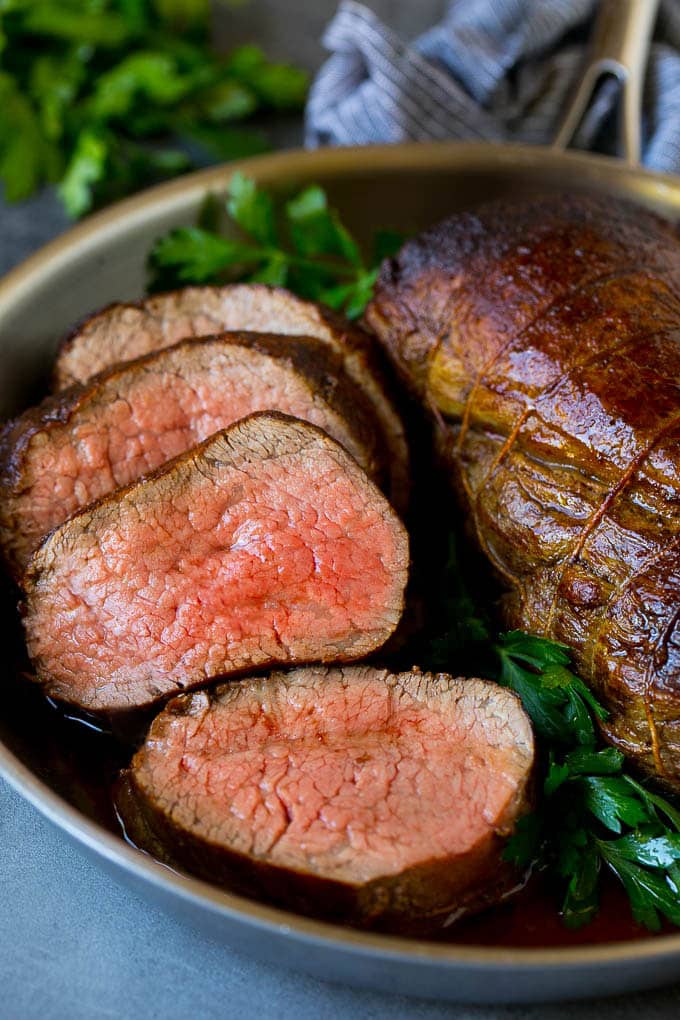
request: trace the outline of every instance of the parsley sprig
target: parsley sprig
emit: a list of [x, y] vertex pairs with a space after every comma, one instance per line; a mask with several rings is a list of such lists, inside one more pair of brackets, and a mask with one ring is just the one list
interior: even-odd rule
[[667, 799], [650, 790], [626, 772], [624, 756], [617, 748], [601, 746], [594, 720], [606, 720], [607, 713], [578, 676], [569, 667], [568, 649], [557, 643], [515, 631], [501, 636], [494, 645], [500, 664], [499, 682], [517, 691], [541, 739], [546, 758], [541, 800], [537, 812], [522, 819], [506, 850], [507, 858], [524, 867], [536, 862], [552, 871], [563, 887], [562, 918], [572, 928], [588, 923], [598, 911], [598, 885], [602, 870], [607, 867], [623, 884], [637, 922], [653, 930], [660, 929], [662, 917], [680, 927], [680, 813]]
[[258, 47], [244, 46], [223, 57], [210, 44], [210, 6], [208, 0], [0, 0], [0, 179], [8, 202], [26, 198], [44, 183], [55, 182], [66, 209], [74, 217], [153, 182], [178, 174], [210, 159], [226, 160], [260, 152], [269, 147], [263, 133], [234, 125], [260, 112], [298, 109], [304, 101], [308, 83], [307, 73], [291, 66], [269, 62]]
[[494, 647], [500, 662], [499, 681], [519, 694], [539, 736], [552, 745], [561, 746], [590, 746], [596, 743], [595, 719], [605, 720], [607, 713], [580, 678], [569, 669], [570, 659], [566, 646], [518, 631], [513, 631], [500, 637]]
[[519, 631], [497, 635], [483, 607], [477, 603], [460, 568], [460, 558], [454, 536], [450, 537], [449, 557], [443, 573], [439, 604], [446, 631], [429, 646], [430, 664], [445, 669], [462, 659], [467, 670], [491, 677], [518, 694], [534, 726], [539, 750], [540, 793], [535, 811], [521, 819], [506, 849], [506, 858], [522, 868], [535, 867], [549, 871], [561, 893], [561, 914], [565, 924], [573, 928], [587, 924], [597, 914], [601, 874], [608, 869], [622, 884], [637, 922], [652, 930], [659, 930], [663, 918], [680, 927], [680, 811], [668, 800], [629, 774], [623, 754], [617, 748], [604, 746], [597, 724], [607, 718], [606, 710], [572, 668], [568, 648], [563, 644]]
[[372, 295], [380, 261], [399, 247], [403, 240], [401, 235], [383, 230], [375, 235], [373, 258], [367, 263], [357, 243], [328, 202], [324, 189], [313, 184], [289, 199], [277, 202], [272, 194], [257, 187], [253, 180], [238, 172], [231, 176], [225, 210], [240, 232], [240, 239], [226, 238], [217, 231], [217, 221], [221, 210], [213, 198], [202, 216], [203, 225], [175, 229], [160, 239], [151, 252], [149, 262], [152, 275], [151, 290], [168, 289], [190, 283], [217, 283], [236, 280], [247, 280], [288, 287], [301, 296], [321, 301], [353, 318], [361, 313]]

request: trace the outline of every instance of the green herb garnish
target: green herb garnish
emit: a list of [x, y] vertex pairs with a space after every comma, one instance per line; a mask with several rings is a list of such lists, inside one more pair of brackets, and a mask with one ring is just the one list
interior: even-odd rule
[[386, 231], [376, 234], [374, 256], [367, 264], [358, 245], [329, 203], [323, 190], [314, 184], [286, 201], [276, 202], [271, 194], [256, 187], [254, 181], [238, 172], [231, 177], [225, 211], [239, 229], [240, 239], [229, 239], [219, 235], [214, 222], [219, 211], [210, 203], [212, 224], [206, 225], [205, 212], [200, 226], [175, 229], [159, 240], [152, 250], [149, 261], [152, 275], [151, 290], [168, 289], [190, 283], [201, 284], [245, 280], [285, 286], [300, 295], [342, 310], [351, 318], [358, 316], [371, 298], [380, 262], [404, 241], [401, 235]]
[[569, 670], [570, 657], [566, 646], [518, 631], [514, 631], [501, 637], [494, 646], [500, 661], [499, 682], [519, 694], [539, 736], [557, 746], [593, 746], [596, 740], [593, 716], [602, 720], [606, 718], [606, 712], [579, 677]]
[[210, 10], [208, 0], [0, 0], [0, 177], [7, 201], [23, 200], [46, 182], [55, 182], [66, 209], [73, 217], [156, 181], [175, 175], [211, 159], [231, 159], [263, 151], [268, 145], [262, 133], [232, 126], [261, 111], [298, 109], [304, 101], [308, 83], [307, 72], [287, 65], [270, 63], [256, 46], [243, 46], [226, 57], [216, 53], [209, 42]]
[[607, 719], [607, 712], [572, 668], [566, 645], [518, 631], [495, 636], [488, 616], [472, 595], [463, 573], [455, 536], [449, 536], [449, 554], [437, 595], [439, 627], [445, 631], [431, 642], [424, 657], [430, 666], [446, 670], [451, 662], [464, 662], [467, 671], [488, 676], [519, 694], [537, 735], [541, 789], [536, 810], [521, 819], [506, 848], [506, 858], [523, 868], [534, 866], [549, 871], [562, 898], [561, 914], [565, 924], [574, 928], [588, 923], [598, 911], [600, 878], [606, 870], [614, 874], [624, 887], [636, 922], [657, 931], [663, 918], [680, 927], [680, 812], [671, 802], [628, 774], [624, 756], [618, 749], [603, 745], [597, 723]]
[[626, 774], [624, 755], [613, 747], [601, 747], [594, 720], [606, 718], [606, 711], [570, 667], [565, 646], [516, 631], [501, 636], [494, 646], [500, 661], [499, 682], [517, 691], [543, 743], [546, 759], [543, 793], [537, 812], [522, 819], [506, 850], [506, 857], [522, 867], [537, 861], [553, 873], [564, 888], [562, 915], [566, 924], [574, 928], [589, 922], [598, 911], [598, 885], [601, 872], [606, 867], [620, 880], [628, 896], [635, 921], [655, 931], [661, 927], [661, 917], [680, 927], [680, 814], [671, 803]]

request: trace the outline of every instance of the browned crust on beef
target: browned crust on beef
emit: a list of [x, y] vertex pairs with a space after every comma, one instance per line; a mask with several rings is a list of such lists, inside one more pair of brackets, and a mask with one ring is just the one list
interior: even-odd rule
[[118, 784], [116, 799], [125, 832], [132, 842], [169, 866], [182, 869], [241, 894], [259, 898], [304, 914], [359, 926], [423, 933], [440, 926], [444, 921], [474, 913], [508, 896], [520, 886], [523, 878], [502, 856], [508, 836], [513, 833], [517, 820], [530, 809], [533, 798], [533, 736], [531, 726], [518, 698], [511, 692], [485, 680], [456, 678], [443, 674], [423, 674], [418, 670], [394, 675], [385, 670], [372, 670], [387, 684], [415, 695], [417, 701], [466, 696], [468, 711], [473, 700], [478, 713], [488, 713], [505, 720], [508, 744], [523, 762], [523, 774], [515, 795], [487, 844], [455, 858], [431, 859], [405, 870], [365, 882], [340, 880], [306, 871], [276, 866], [264, 856], [248, 855], [199, 837], [175, 823], [169, 811], [173, 791], [153, 789], [144, 773], [147, 745], [163, 744], [165, 729], [174, 716], [209, 713], [211, 706], [225, 697], [238, 697], [238, 689], [256, 685], [294, 692], [298, 683], [319, 683], [321, 705], [324, 678], [342, 673], [346, 685], [371, 671], [371, 667], [358, 666], [341, 669], [301, 668], [288, 673], [274, 673], [266, 679], [250, 678], [207, 691], [175, 697], [155, 719], [145, 741]]
[[660, 779], [677, 786], [680, 782], [680, 246], [672, 225], [633, 205], [609, 198], [571, 196], [491, 205], [448, 220], [409, 243], [383, 270], [366, 317], [405, 380], [435, 412], [443, 451], [478, 540], [510, 590], [504, 606], [508, 624], [569, 643], [579, 670], [611, 712], [604, 728], [607, 737]]
[[95, 408], [98, 401], [106, 401], [112, 384], [125, 388], [147, 369], [161, 373], [165, 363], [186, 351], [190, 353], [196, 343], [204, 348], [228, 346], [244, 347], [289, 364], [308, 385], [311, 396], [320, 398], [344, 423], [360, 455], [360, 464], [377, 483], [384, 487], [387, 481], [389, 457], [380, 433], [376, 429], [371, 405], [345, 373], [343, 359], [329, 346], [311, 337], [252, 333], [240, 331], [182, 341], [131, 361], [117, 364], [81, 384], [75, 384], [45, 400], [5, 425], [0, 435], [0, 549], [7, 567], [14, 578], [19, 580], [27, 562], [18, 545], [16, 506], [25, 486], [25, 472], [29, 448], [37, 435], [68, 423], [85, 405]]
[[[462, 349], [457, 306], [464, 303], [466, 336], [474, 337], [474, 314], [489, 319], [499, 346], [515, 327], [523, 324], [535, 301], [549, 307], [552, 296], [569, 290], [580, 278], [587, 279], [588, 260], [602, 276], [624, 266], [669, 272], [668, 258], [674, 258], [679, 244], [674, 226], [648, 211], [621, 200], [582, 195], [564, 195], [517, 201], [503, 200], [488, 203], [474, 211], [456, 214], [408, 241], [396, 257], [384, 261], [373, 298], [364, 315], [365, 326], [379, 338], [404, 382], [423, 398], [429, 395], [432, 361], [442, 349], [452, 358]], [[459, 366], [464, 375], [476, 363], [484, 350], [475, 344]], [[475, 304], [470, 304], [470, 286], [477, 288]], [[612, 244], [606, 255], [603, 242]]]
[[38, 405], [28, 409], [19, 416], [4, 423], [0, 433], [0, 498], [3, 502], [0, 506], [0, 523], [4, 520], [7, 512], [4, 503], [21, 485], [24, 453], [31, 440], [37, 433], [50, 426], [62, 424], [68, 420], [73, 410], [80, 402], [79, 398], [83, 392], [90, 392], [91, 387], [86, 388], [76, 385], [47, 398]]
[[[249, 307], [257, 301], [271, 310], [269, 331], [309, 335], [311, 323], [319, 323], [318, 339], [330, 346], [343, 357], [347, 374], [364, 393], [372, 407], [383, 434], [384, 443], [389, 452], [391, 481], [390, 496], [395, 506], [402, 511], [407, 503], [410, 482], [408, 445], [392, 388], [386, 374], [382, 353], [366, 333], [327, 307], [300, 298], [284, 289], [260, 284], [233, 284], [223, 287], [188, 287], [179, 291], [153, 296], [136, 303], [118, 303], [110, 305], [81, 322], [62, 344], [54, 367], [54, 388], [59, 389], [77, 382], [84, 382], [88, 376], [115, 362], [137, 356], [140, 352], [132, 345], [112, 343], [115, 335], [128, 336], [147, 330], [151, 342], [158, 347], [167, 346], [162, 322], [174, 304], [176, 318], [181, 318], [183, 304], [194, 301], [196, 310], [204, 300], [207, 308], [219, 301], [230, 301], [231, 329], [252, 329]], [[111, 328], [110, 349], [102, 358], [101, 336], [93, 343], [91, 336], [104, 332]], [[224, 327], [213, 315], [213, 326], [204, 332], [220, 333]], [[285, 328], [276, 323], [278, 309], [286, 312], [287, 324]], [[300, 320], [299, 328], [288, 328], [297, 316]]]

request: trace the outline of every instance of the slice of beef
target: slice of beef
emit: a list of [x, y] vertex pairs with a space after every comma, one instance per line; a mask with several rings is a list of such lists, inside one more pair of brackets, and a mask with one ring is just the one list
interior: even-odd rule
[[221, 675], [241, 673], [262, 665], [356, 660], [383, 645], [401, 617], [408, 566], [408, 538], [402, 524], [382, 494], [343, 447], [313, 425], [273, 412], [251, 415], [148, 477], [88, 507], [52, 533], [34, 554], [27, 572], [24, 617], [28, 649], [38, 681], [50, 696], [96, 713], [138, 708]]
[[371, 337], [329, 309], [301, 298], [281, 288], [271, 288], [261, 284], [234, 284], [222, 287], [191, 287], [149, 298], [137, 304], [114, 304], [92, 316], [79, 326], [63, 344], [56, 361], [54, 377], [56, 389], [86, 380], [111, 365], [161, 349], [185, 338], [236, 330], [310, 336], [328, 345], [343, 358], [347, 373], [371, 403], [386, 446], [390, 453], [391, 499], [398, 508], [403, 509], [409, 486], [408, 450], [403, 426], [384, 380], [385, 367]]
[[158, 716], [126, 775], [119, 807], [130, 838], [164, 860], [242, 892], [259, 895], [302, 912], [361, 924], [402, 925], [405, 920], [457, 916], [496, 900], [518, 883], [518, 877], [502, 859], [503, 843], [527, 805], [533, 758], [532, 726], [514, 694], [487, 681], [411, 672], [396, 674], [366, 666], [326, 668], [310, 667], [224, 685], [212, 691], [177, 696]]
[[344, 373], [342, 360], [325, 344], [310, 338], [241, 333], [184, 342], [111, 369], [44, 402], [8, 425], [0, 437], [0, 546], [12, 573], [18, 577], [43, 536], [84, 506], [135, 480], [239, 419], [259, 410], [278, 410], [318, 425], [339, 441], [376, 480], [384, 480], [379, 461], [385, 462], [385, 450], [379, 450], [370, 407]]

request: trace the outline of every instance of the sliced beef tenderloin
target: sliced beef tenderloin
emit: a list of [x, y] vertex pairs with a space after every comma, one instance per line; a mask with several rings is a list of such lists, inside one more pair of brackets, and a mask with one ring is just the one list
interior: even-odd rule
[[408, 541], [405, 529], [383, 496], [345, 449], [317, 427], [277, 413], [258, 413], [237, 423], [147, 478], [88, 507], [53, 532], [35, 552], [26, 574], [24, 616], [28, 649], [38, 681], [50, 696], [96, 713], [142, 707], [218, 676], [241, 673], [266, 664], [348, 661], [360, 658], [384, 644], [401, 617], [408, 566]]
[[56, 361], [54, 378], [57, 389], [80, 382], [118, 362], [130, 360], [173, 344], [182, 339], [232, 330], [241, 330], [313, 337], [329, 346], [343, 358], [347, 373], [371, 403], [385, 444], [390, 454], [391, 499], [398, 508], [403, 508], [409, 488], [408, 450], [403, 426], [384, 381], [384, 365], [371, 337], [332, 311], [280, 288], [271, 288], [261, 284], [235, 284], [221, 287], [191, 287], [149, 298], [137, 304], [114, 304], [89, 318], [76, 329], [62, 346]]
[[370, 407], [343, 371], [342, 361], [325, 344], [310, 338], [241, 333], [184, 342], [108, 370], [84, 385], [72, 387], [8, 424], [0, 438], [0, 547], [12, 573], [19, 578], [33, 551], [45, 535], [79, 509], [156, 468], [239, 419], [259, 410], [278, 410], [312, 422], [338, 440], [377, 481], [384, 480], [384, 449], [379, 451]]
[[213, 691], [178, 696], [158, 715], [124, 779], [119, 805], [130, 838], [164, 860], [242, 892], [258, 895], [303, 912], [361, 924], [401, 925], [409, 921], [457, 916], [493, 901], [517, 885], [518, 877], [502, 860], [503, 843], [527, 805], [533, 754], [532, 728], [516, 696], [490, 682], [411, 672], [396, 674], [366, 666], [326, 668], [310, 667], [220, 686]]

